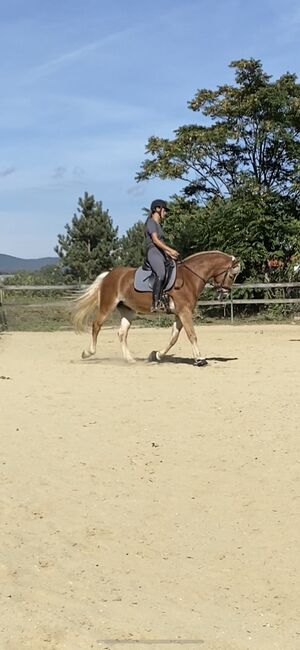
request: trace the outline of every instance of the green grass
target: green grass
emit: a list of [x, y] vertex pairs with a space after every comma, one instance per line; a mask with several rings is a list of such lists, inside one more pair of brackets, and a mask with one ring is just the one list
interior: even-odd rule
[[[28, 297], [17, 293], [13, 296], [8, 297], [0, 311], [0, 331], [5, 329], [5, 319], [9, 331], [52, 331], [73, 329], [71, 318], [71, 304], [66, 300], [62, 302], [62, 297], [48, 298], [35, 294]], [[273, 305], [268, 307], [262, 307], [258, 310], [246, 310], [244, 305], [239, 311], [235, 306], [234, 323], [269, 322], [286, 322], [290, 321], [299, 314], [300, 310], [290, 306]], [[230, 323], [230, 305], [226, 306], [226, 313], [224, 307], [221, 303], [219, 307], [205, 307], [194, 314], [194, 322], [206, 324]], [[133, 326], [152, 327], [170, 327], [174, 317], [162, 314], [154, 317], [137, 316], [133, 322]], [[106, 326], [118, 326], [120, 321], [119, 315], [116, 311], [105, 323]]]

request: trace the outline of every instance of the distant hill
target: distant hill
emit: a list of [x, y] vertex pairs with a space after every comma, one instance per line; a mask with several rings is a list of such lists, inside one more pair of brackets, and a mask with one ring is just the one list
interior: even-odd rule
[[36, 271], [46, 266], [57, 266], [59, 259], [58, 257], [49, 257], [34, 259], [24, 259], [4, 254], [0, 254], [0, 274], [10, 274], [15, 273], [18, 271]]

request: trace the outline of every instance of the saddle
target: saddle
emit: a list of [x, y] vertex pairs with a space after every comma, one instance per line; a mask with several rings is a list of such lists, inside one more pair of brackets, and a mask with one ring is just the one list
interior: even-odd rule
[[[152, 292], [153, 288], [153, 284], [156, 276], [153, 272], [151, 267], [147, 261], [145, 261], [144, 264], [137, 269], [134, 278], [134, 290], [141, 292]], [[176, 262], [173, 260], [168, 260], [166, 264], [166, 271], [164, 284], [163, 288], [163, 292], [171, 290], [175, 283], [177, 270], [176, 266]]]

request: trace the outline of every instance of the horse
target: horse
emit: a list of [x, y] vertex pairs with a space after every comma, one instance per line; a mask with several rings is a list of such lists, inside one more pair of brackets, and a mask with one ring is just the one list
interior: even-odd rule
[[[240, 270], [240, 262], [234, 256], [218, 251], [206, 251], [193, 254], [177, 263], [177, 271], [175, 283], [168, 293], [169, 306], [168, 313], [174, 314], [175, 318], [169, 343], [163, 350], [150, 352], [148, 361], [160, 361], [177, 342], [181, 329], [184, 329], [191, 344], [194, 358], [194, 365], [199, 366], [207, 365], [207, 360], [201, 357], [198, 347], [192, 316], [198, 299], [205, 286], [209, 281], [219, 293], [220, 299], [227, 295]], [[150, 314], [152, 298], [152, 293], [135, 291], [134, 285], [135, 269], [131, 267], [118, 266], [109, 271], [102, 272], [88, 288], [80, 293], [73, 303], [72, 318], [75, 331], [80, 332], [84, 331], [88, 323], [92, 322], [92, 340], [89, 349], [82, 352], [82, 359], [88, 358], [96, 353], [97, 338], [102, 325], [111, 313], [117, 308], [121, 318], [120, 328], [118, 334], [124, 359], [130, 363], [136, 362], [129, 350], [127, 343], [128, 332], [135, 314]]]

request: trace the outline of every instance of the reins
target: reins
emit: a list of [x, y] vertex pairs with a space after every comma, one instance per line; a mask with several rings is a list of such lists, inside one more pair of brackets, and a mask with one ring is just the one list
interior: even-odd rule
[[[204, 284], [204, 285], [207, 284], [210, 278], [206, 280], [199, 274], [192, 269], [182, 260], [180, 260], [179, 263], [201, 280]], [[221, 271], [212, 277], [216, 278], [224, 273], [224, 277], [223, 282], [224, 282], [232, 266], [229, 266], [229, 267]], [[219, 287], [222, 288], [222, 283], [219, 284], [221, 285], [214, 285]]]
[[179, 262], [178, 263], [185, 267], [188, 270], [195, 275], [204, 282], [205, 285], [207, 282], [207, 280], [206, 280], [192, 269], [188, 266], [186, 264], [183, 260], [179, 260]]

